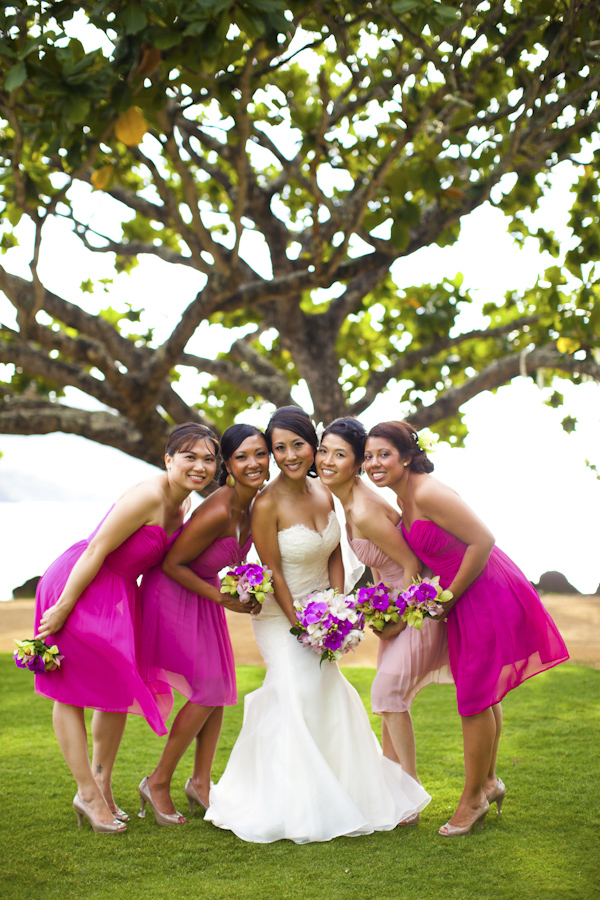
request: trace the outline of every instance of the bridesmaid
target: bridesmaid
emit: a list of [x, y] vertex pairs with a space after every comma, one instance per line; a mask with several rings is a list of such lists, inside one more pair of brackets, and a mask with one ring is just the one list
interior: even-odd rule
[[455, 595], [445, 605], [450, 663], [456, 685], [458, 710], [462, 719], [465, 765], [465, 785], [455, 814], [438, 832], [443, 836], [467, 834], [486, 816], [491, 802], [496, 802], [499, 813], [507, 790], [494, 771], [502, 722], [501, 701], [505, 694], [528, 678], [568, 659], [567, 649], [555, 625], [529, 581], [516, 565], [497, 547], [489, 530], [457, 493], [431, 476], [433, 465], [419, 445], [417, 431], [407, 422], [389, 422], [376, 425], [369, 433], [365, 454], [365, 469], [376, 486], [392, 488], [402, 512], [402, 532], [413, 552], [440, 577], [440, 584]]
[[[73, 803], [80, 824], [85, 816], [95, 832], [122, 833], [129, 817], [114, 804], [111, 785], [112, 770], [124, 730], [127, 711], [143, 715], [157, 734], [167, 733], [157, 701], [140, 677], [135, 658], [134, 624], [138, 576], [163, 558], [169, 536], [181, 526], [191, 491], [202, 489], [214, 476], [218, 443], [210, 430], [194, 422], [177, 426], [170, 436], [165, 455], [166, 472], [126, 490], [90, 537], [70, 547], [52, 564], [39, 582], [36, 598], [35, 637], [55, 641], [64, 657], [60, 670], [35, 676], [35, 692], [54, 700], [53, 723], [59, 746], [78, 788]], [[91, 767], [83, 708], [94, 708], [92, 723], [93, 751]]]
[[[382, 582], [401, 590], [410, 586], [421, 569], [421, 563], [410, 549], [401, 533], [400, 515], [358, 477], [363, 461], [367, 432], [359, 421], [353, 418], [342, 418], [334, 421], [325, 429], [316, 456], [316, 467], [322, 481], [338, 497], [344, 509], [348, 539], [352, 549], [360, 561], [371, 568], [374, 583]], [[449, 667], [446, 625], [431, 619], [425, 619], [422, 630], [407, 627], [405, 622], [387, 623], [382, 631], [373, 630], [381, 640], [378, 652], [377, 673], [372, 686], [372, 708], [374, 713], [382, 716], [382, 743], [384, 754], [401, 765], [406, 772], [418, 781], [414, 730], [410, 710], [414, 698], [422, 688], [433, 682], [453, 683]], [[416, 825], [419, 819], [419, 813], [402, 824]]]
[[177, 715], [161, 756], [152, 774], [144, 778], [139, 787], [143, 815], [146, 804], [150, 806], [159, 825], [185, 824], [186, 819], [177, 812], [170, 796], [170, 785], [177, 764], [194, 739], [196, 743], [193, 773], [184, 788], [191, 813], [195, 803], [206, 811], [210, 786], [210, 774], [223, 720], [223, 706], [237, 703], [234, 661], [223, 607], [238, 612], [249, 613], [253, 607], [220, 592], [219, 571], [240, 564], [251, 548], [250, 522], [253, 499], [268, 476], [269, 454], [263, 433], [252, 425], [234, 424], [223, 433], [221, 444], [222, 465], [219, 488], [200, 505], [169, 550], [161, 567], [157, 566], [146, 575], [142, 584], [142, 628], [138, 654], [143, 677], [156, 694], [169, 693], [172, 687], [188, 699]]

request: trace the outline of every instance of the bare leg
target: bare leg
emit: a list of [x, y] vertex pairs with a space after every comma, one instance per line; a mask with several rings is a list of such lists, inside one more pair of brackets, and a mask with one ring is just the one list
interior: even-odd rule
[[93, 818], [99, 823], [110, 824], [114, 822], [114, 818], [94, 778], [90, 763], [85, 722], [83, 709], [71, 705], [55, 702], [53, 710], [53, 724], [58, 743], [64, 758], [76, 782], [79, 795], [88, 808]]
[[161, 813], [174, 815], [177, 811], [170, 796], [170, 787], [172, 776], [179, 761], [194, 739], [198, 736], [215, 707], [205, 707], [188, 701], [181, 709], [174, 720], [170, 733], [156, 768], [148, 778], [148, 782], [154, 802]]
[[383, 755], [395, 762], [399, 763], [400, 761], [394, 748], [393, 744], [386, 721], [385, 715], [382, 716], [381, 731], [381, 740]]
[[503, 716], [501, 704], [497, 703], [491, 707], [494, 717], [496, 725], [496, 730], [495, 741], [492, 750], [492, 755], [490, 767], [486, 780], [485, 787], [485, 791], [488, 798], [495, 789], [498, 782], [496, 772], [496, 763], [499, 743], [502, 727]]
[[414, 731], [411, 715], [408, 710], [404, 712], [384, 712], [383, 717], [382, 735], [384, 755], [389, 758], [400, 763], [405, 772], [419, 782], [416, 765], [416, 747]]
[[224, 711], [222, 707], [215, 707], [209, 715], [202, 729], [196, 738], [196, 745], [192, 783], [198, 795], [204, 804], [208, 807], [211, 771], [221, 731]]
[[462, 722], [465, 766], [465, 785], [456, 811], [450, 821], [453, 826], [464, 827], [470, 824], [486, 800], [484, 788], [492, 762], [492, 755], [496, 740], [497, 726], [493, 708], [489, 707], [477, 715], [461, 717]]
[[127, 718], [126, 714], [95, 710], [92, 719], [92, 732], [93, 744], [92, 769], [96, 781], [111, 811], [116, 813], [116, 805], [113, 799], [111, 781], [114, 764], [124, 731]]

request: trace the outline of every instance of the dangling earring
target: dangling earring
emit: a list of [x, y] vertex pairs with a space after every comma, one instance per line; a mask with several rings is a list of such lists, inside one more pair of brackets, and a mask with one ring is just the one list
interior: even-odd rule
[[234, 488], [236, 483], [235, 480], [234, 476], [230, 473], [229, 473], [226, 479], [226, 483], [230, 488]]

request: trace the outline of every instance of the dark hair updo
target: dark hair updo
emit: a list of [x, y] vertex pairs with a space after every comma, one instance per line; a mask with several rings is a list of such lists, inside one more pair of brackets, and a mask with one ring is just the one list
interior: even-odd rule
[[418, 433], [414, 427], [405, 421], [392, 421], [378, 424], [369, 431], [368, 437], [377, 437], [385, 439], [393, 444], [403, 458], [410, 457], [410, 470], [416, 473], [432, 473], [435, 467], [424, 451], [418, 446]]
[[219, 442], [216, 436], [210, 429], [203, 425], [198, 423], [184, 423], [175, 427], [170, 434], [165, 450], [165, 453], [171, 457], [178, 452], [185, 452], [191, 449], [198, 440], [204, 440], [212, 443], [214, 450], [215, 456], [219, 456], [220, 448]]
[[255, 426], [242, 423], [236, 423], [226, 429], [221, 438], [221, 455], [222, 459], [219, 480], [219, 485], [225, 485], [228, 474], [226, 464], [242, 443], [248, 438], [257, 435], [264, 439], [263, 432]]
[[327, 427], [321, 437], [321, 441], [329, 434], [333, 434], [341, 438], [350, 445], [354, 454], [356, 463], [361, 465], [364, 460], [364, 453], [367, 436], [366, 428], [356, 419], [351, 417], [343, 417], [333, 420]]
[[[300, 408], [295, 406], [288, 406], [277, 409], [272, 415], [264, 435], [269, 452], [272, 453], [272, 434], [275, 427], [290, 431], [296, 434], [310, 445], [315, 454], [318, 446], [318, 440], [315, 428], [308, 414]], [[315, 467], [313, 462], [307, 474], [311, 477], [318, 477]]]

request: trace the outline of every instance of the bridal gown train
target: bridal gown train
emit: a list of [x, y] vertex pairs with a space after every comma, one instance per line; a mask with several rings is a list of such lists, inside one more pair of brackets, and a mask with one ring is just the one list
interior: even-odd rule
[[[357, 835], [393, 829], [398, 823], [424, 808], [431, 799], [427, 792], [396, 763], [383, 756], [360, 697], [339, 670], [337, 663], [321, 662], [319, 655], [302, 646], [290, 632], [289, 622], [274, 599], [268, 598], [253, 621], [255, 636], [268, 670], [262, 687], [245, 697], [244, 722], [224, 773], [217, 785], [211, 789], [209, 810], [204, 818], [248, 841], [265, 843], [287, 838], [297, 843], [324, 841], [343, 835]], [[339, 525], [333, 511], [324, 530], [320, 533], [298, 524], [278, 533], [284, 576], [294, 599], [300, 599], [312, 591], [329, 587], [328, 560], [340, 537]]]

